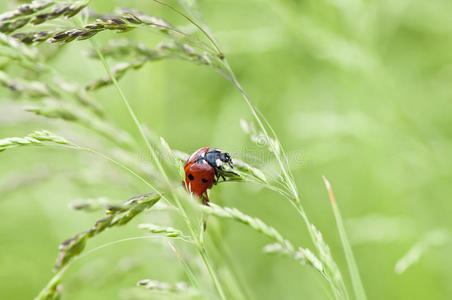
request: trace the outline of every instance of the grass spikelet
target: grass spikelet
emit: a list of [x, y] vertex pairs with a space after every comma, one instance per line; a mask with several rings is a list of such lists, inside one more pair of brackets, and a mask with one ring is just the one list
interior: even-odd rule
[[[241, 92], [253, 113], [260, 126], [260, 130], [257, 130], [253, 123], [241, 119], [241, 126], [245, 133], [247, 133], [253, 141], [259, 145], [266, 146], [276, 159], [279, 165], [281, 172], [277, 182], [263, 185], [283, 195], [286, 199], [290, 201], [304, 221], [306, 225], [311, 238], [318, 252], [318, 256], [324, 268], [322, 273], [329, 283], [336, 296], [340, 299], [348, 299], [348, 293], [340, 271], [335, 262], [332, 256], [329, 248], [318, 229], [309, 220], [301, 203], [297, 188], [289, 167], [287, 155], [280, 144], [275, 133], [269, 125], [252, 104], [249, 100], [247, 95], [236, 80], [232, 80]], [[272, 138], [268, 133], [266, 126], [272, 133]], [[308, 256], [312, 253], [307, 252]], [[233, 73], [230, 70], [232, 78]], [[265, 126], [262, 120], [265, 122]]]
[[316, 244], [319, 251], [319, 255], [320, 259], [324, 262], [326, 268], [326, 272], [328, 272], [334, 278], [336, 282], [342, 281], [341, 275], [339, 269], [332, 256], [329, 247], [325, 242], [321, 233], [317, 229], [314, 224], [311, 224], [311, 229], [313, 233], [313, 240], [314, 244]]
[[[129, 62], [125, 62], [119, 63], [112, 67], [112, 72], [117, 80], [121, 79], [126, 73], [132, 70], [136, 70], [142, 68], [146, 63], [151, 62], [159, 61], [163, 59], [179, 59], [202, 65], [207, 65], [214, 66], [213, 59], [209, 53], [200, 54], [198, 51], [186, 44], [172, 40], [174, 41], [160, 43], [156, 50], [150, 49], [140, 44], [118, 42], [99, 48], [103, 55], [118, 58], [123, 58], [126, 56], [131, 56], [136, 60]], [[108, 76], [94, 81], [85, 86], [85, 90], [92, 91], [113, 84], [112, 79]], [[94, 53], [90, 53], [90, 57], [95, 57]]]
[[327, 276], [324, 266], [320, 260], [316, 256], [313, 252], [308, 249], [300, 247], [296, 250], [292, 249], [288, 249], [287, 247], [283, 247], [281, 243], [275, 243], [273, 244], [269, 244], [264, 247], [263, 252], [267, 254], [271, 254], [275, 255], [276, 254], [280, 255], [287, 256], [297, 261], [303, 265], [308, 265], [312, 267], [322, 274], [323, 276]]
[[[181, 282], [171, 283], [148, 279], [144, 279], [137, 282], [136, 286], [146, 289], [147, 296], [154, 295], [160, 299], [160, 297], [167, 299], [199, 299], [205, 299], [199, 290], [195, 288], [190, 286], [185, 282]], [[131, 298], [137, 299], [136, 295]], [[144, 299], [146, 298], [146, 295], [143, 295]], [[139, 300], [143, 298], [138, 297]]]
[[[156, 50], [151, 49], [141, 43], [138, 43], [128, 39], [113, 39], [104, 44], [99, 47], [100, 52], [106, 57], [110, 57], [116, 59], [122, 59], [126, 57], [138, 58], [145, 57], [149, 59], [157, 59], [160, 57], [160, 53]], [[92, 48], [88, 52], [88, 57], [95, 59], [99, 59], [97, 54]]]
[[40, 106], [29, 106], [25, 108], [26, 111], [36, 113], [34, 114], [49, 118], [61, 119], [67, 121], [76, 121], [79, 119], [73, 109], [63, 104], [58, 103], [56, 100], [52, 100], [48, 99]]
[[62, 288], [61, 284], [61, 278], [65, 270], [66, 269], [63, 269], [53, 276], [53, 277], [43, 290], [40, 292], [38, 296], [33, 299], [35, 300], [56, 300], [60, 299], [61, 292]]
[[50, 12], [46, 13], [39, 14], [34, 16], [30, 21], [31, 24], [36, 25], [41, 24], [47, 21], [61, 17], [69, 18], [79, 13], [89, 2], [89, 0], [83, 0], [79, 1], [58, 3], [52, 8]]
[[131, 12], [123, 12], [120, 16], [110, 17], [103, 17], [99, 18], [93, 23], [85, 25], [81, 28], [73, 28], [62, 31], [54, 32], [45, 32], [38, 35], [38, 32], [34, 33], [34, 38], [26, 40], [34, 43], [48, 41], [51, 43], [56, 43], [65, 44], [77, 40], [86, 40], [103, 31], [114, 31], [117, 33], [123, 33], [137, 28], [141, 26], [147, 26], [158, 29], [159, 31], [164, 33], [170, 30], [175, 30], [175, 28], [162, 19], [143, 15], [138, 16]]
[[125, 132], [86, 110], [81, 107], [67, 103], [63, 103], [52, 99], [47, 99], [39, 105], [29, 106], [25, 108], [25, 110], [47, 118], [54, 118], [77, 123], [105, 137], [114, 143], [129, 149], [134, 146], [135, 143], [128, 133]]
[[149, 279], [144, 279], [137, 282], [137, 286], [143, 287], [151, 291], [154, 291], [168, 293], [184, 293], [188, 292], [189, 287], [188, 286], [185, 282], [180, 282], [173, 284], [158, 281]]
[[244, 162], [240, 160], [236, 159], [234, 159], [234, 167], [239, 175], [241, 175], [242, 178], [246, 180], [250, 179], [254, 180], [258, 182], [267, 184], [269, 183], [267, 177], [263, 171]]
[[[136, 70], [141, 68], [146, 62], [146, 60], [137, 60], [139, 61], [129, 62], [119, 63], [112, 67], [112, 71], [114, 75], [117, 80], [121, 79], [129, 70]], [[88, 84], [83, 88], [88, 91], [93, 91], [112, 84], [113, 83], [110, 77], [104, 77], [106, 78], [99, 79], [92, 82]]]
[[416, 243], [408, 250], [406, 254], [397, 261], [395, 265], [395, 273], [399, 275], [403, 273], [411, 266], [417, 263], [424, 254], [429, 250], [434, 247], [443, 245], [448, 242], [451, 238], [450, 233], [443, 229], [437, 229], [426, 234]]
[[[90, 2], [87, 0], [62, 3], [56, 3], [53, 1], [39, 1], [35, 0], [30, 4], [26, 4], [19, 6], [16, 10], [4, 13], [0, 17], [0, 32], [11, 33], [24, 26], [29, 23], [35, 25], [41, 24], [47, 21], [60, 17], [64, 17], [68, 18], [72, 17], [81, 11]], [[46, 9], [53, 6], [51, 10]]]
[[102, 232], [106, 229], [127, 224], [129, 222], [139, 214], [145, 210], [150, 208], [159, 201], [161, 196], [157, 194], [146, 194], [134, 197], [125, 202], [122, 208], [112, 210], [108, 210], [105, 217], [97, 221], [91, 228], [68, 239], [61, 244], [59, 248], [59, 254], [55, 266], [55, 270], [59, 270], [75, 257], [82, 253], [86, 245], [87, 240]]
[[145, 230], [150, 233], [158, 234], [162, 234], [166, 236], [167, 237], [178, 237], [182, 235], [182, 231], [175, 229], [171, 227], [164, 227], [152, 224], [140, 224], [139, 223], [138, 228]]
[[68, 145], [75, 146], [65, 139], [54, 134], [48, 131], [42, 130], [44, 131], [36, 131], [31, 133], [27, 136], [22, 138], [18, 137], [14, 137], [2, 139], [0, 139], [0, 152], [10, 148], [21, 147], [19, 146], [39, 145], [43, 145], [44, 142], [54, 143], [62, 145]]
[[[76, 101], [76, 105], [79, 104], [88, 108], [100, 117], [103, 116], [103, 112], [99, 105], [91, 100], [85, 91], [79, 88], [77, 84], [70, 84], [59, 78], [54, 82], [46, 83], [38, 81], [32, 81], [19, 78], [12, 78], [5, 72], [0, 71], [0, 84], [13, 92], [16, 100], [28, 100], [29, 98], [33, 98], [33, 100], [42, 100], [48, 98], [62, 100], [70, 100], [71, 98]], [[41, 64], [32, 61], [36, 58], [24, 57], [25, 54], [18, 55], [15, 47], [9, 49], [19, 56], [14, 58], [23, 63], [27, 68], [29, 67], [34, 70], [41, 70]]]
[[0, 85], [9, 88], [12, 92], [33, 98], [52, 97], [56, 96], [56, 92], [52, 90], [49, 86], [41, 82], [37, 81], [27, 81], [15, 79], [10, 78], [5, 72], [0, 71]]
[[206, 213], [218, 217], [232, 219], [240, 222], [249, 226], [255, 230], [263, 234], [271, 239], [276, 241], [283, 246], [289, 250], [293, 251], [293, 247], [291, 243], [287, 240], [274, 228], [265, 224], [261, 219], [251, 217], [239, 211], [238, 209], [225, 207], [221, 207], [212, 203], [208, 206], [202, 206], [201, 209]]
[[[263, 132], [256, 129], [256, 127], [253, 123], [248, 121], [244, 119], [240, 119], [240, 125], [243, 131], [247, 134], [248, 134], [251, 140], [252, 141], [258, 145], [265, 146], [271, 151], [273, 152], [273, 148], [276, 144], [275, 140], [271, 138]], [[275, 154], [279, 154], [279, 150], [275, 152], [277, 153]]]
[[186, 43], [184, 43], [177, 39], [173, 39], [172, 41], [160, 43], [157, 47], [159, 51], [164, 53], [167, 57], [178, 58], [197, 64], [202, 65], [208, 65], [213, 67], [218, 68], [212, 55], [208, 52], [199, 53], [199, 52]]
[[39, 55], [38, 50], [28, 47], [22, 43], [13, 38], [8, 36], [5, 34], [0, 32], [0, 51], [1, 55], [8, 58], [19, 62], [23, 64], [26, 64], [25, 60], [32, 61], [36, 59]]
[[[202, 65], [213, 65], [213, 60], [208, 53], [201, 54], [187, 44], [184, 44], [174, 41], [161, 43], [157, 46], [157, 50], [150, 49], [140, 44], [121, 43], [121, 42], [111, 44], [100, 48], [101, 53], [106, 56], [110, 56], [118, 58], [123, 58], [126, 56], [132, 55], [135, 60], [131, 62], [126, 62], [118, 63], [110, 69], [117, 80], [121, 79], [126, 73], [132, 70], [136, 70], [141, 68], [147, 63], [157, 61], [164, 59], [180, 59]], [[85, 86], [85, 90], [92, 91], [113, 84], [112, 79], [108, 76], [94, 81]], [[89, 55], [94, 58], [94, 53], [90, 53]]]
[[171, 149], [169, 145], [163, 137], [160, 137], [160, 143], [163, 149], [161, 149], [171, 157], [169, 157], [169, 161], [178, 171], [178, 172], [180, 179], [184, 180], [185, 176], [184, 168], [183, 167], [184, 161], [179, 160], [178, 156], [177, 155], [173, 149]]
[[20, 5], [17, 9], [12, 11], [6, 12], [0, 15], [0, 21], [4, 22], [5, 21], [11, 21], [20, 18], [25, 17], [29, 17], [29, 16], [47, 8], [48, 7], [53, 5], [56, 3], [53, 1], [41, 1], [35, 0], [30, 4], [26, 4]]
[[124, 206], [121, 204], [113, 203], [112, 201], [105, 197], [97, 197], [99, 198], [87, 199], [80, 199], [69, 203], [69, 207], [72, 209], [82, 211], [86, 211], [90, 212], [97, 211], [103, 209], [110, 211], [120, 211], [124, 209]]
[[274, 228], [266, 224], [260, 219], [251, 217], [234, 208], [223, 207], [210, 203], [210, 206], [202, 206], [201, 209], [208, 214], [218, 217], [231, 219], [237, 221], [246, 225], [258, 232], [277, 242], [277, 243], [268, 245], [264, 248], [264, 252], [274, 254], [276, 253], [288, 256], [294, 259], [303, 265], [308, 265], [312, 267], [322, 274], [323, 276], [328, 277], [324, 266], [314, 253], [307, 249], [301, 247], [295, 248], [290, 241], [286, 239]]

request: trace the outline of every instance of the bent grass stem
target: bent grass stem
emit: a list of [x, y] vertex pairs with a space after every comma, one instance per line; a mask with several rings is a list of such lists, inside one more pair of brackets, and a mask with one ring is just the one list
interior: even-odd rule
[[[161, 174], [164, 178], [167, 184], [170, 185], [169, 179], [155, 151], [146, 137], [145, 133], [125, 95], [120, 87], [107, 62], [94, 39], [90, 39], [92, 45], [103, 64], [108, 76], [110, 77], [123, 103], [126, 107], [152, 156], [155, 163]], [[174, 192], [171, 192], [175, 201], [185, 220], [193, 239], [196, 243], [196, 247], [205, 265], [217, 291], [222, 300], [226, 300], [225, 294], [216, 274], [208, 257], [204, 244], [195, 233], [193, 226], [185, 210], [181, 204], [177, 196]]]

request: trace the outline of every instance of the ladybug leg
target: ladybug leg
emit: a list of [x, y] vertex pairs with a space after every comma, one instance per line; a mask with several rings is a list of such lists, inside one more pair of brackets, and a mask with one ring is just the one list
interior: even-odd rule
[[240, 175], [232, 171], [223, 171], [224, 173], [231, 174], [237, 176], [238, 176]]
[[204, 192], [201, 196], [201, 200], [203, 205], [209, 206], [209, 199], [207, 193], [208, 192]]
[[224, 170], [222, 166], [218, 167], [218, 169], [222, 171], [220, 172], [223, 173], [222, 175], [221, 173], [220, 175], [225, 182], [226, 180], [225, 178], [223, 174], [231, 174], [232, 175], [239, 176], [238, 174], [232, 171], [230, 171]]
[[214, 168], [215, 174], [214, 184], [217, 184], [218, 182], [218, 178], [219, 180], [220, 176], [217, 170], [217, 169]]
[[[225, 172], [223, 168], [220, 166], [216, 168], [215, 169], [215, 173], [217, 182], [221, 177], [224, 180], [222, 181], [226, 181], [226, 180], [222, 173]], [[219, 169], [222, 172], [218, 172]]]
[[[209, 206], [209, 200], [207, 192], [204, 192], [201, 196], [201, 200], [203, 205]], [[203, 231], [201, 233], [201, 239], [203, 239], [203, 232], [206, 231], [207, 225], [207, 215], [203, 215], [202, 220], [202, 225]]]

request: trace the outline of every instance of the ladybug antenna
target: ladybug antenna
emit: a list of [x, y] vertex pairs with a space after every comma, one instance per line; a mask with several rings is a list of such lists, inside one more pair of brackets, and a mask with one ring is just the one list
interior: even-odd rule
[[233, 166], [233, 162], [230, 156], [229, 155], [228, 153], [228, 161], [227, 162], [228, 164], [231, 168], [235, 168]]

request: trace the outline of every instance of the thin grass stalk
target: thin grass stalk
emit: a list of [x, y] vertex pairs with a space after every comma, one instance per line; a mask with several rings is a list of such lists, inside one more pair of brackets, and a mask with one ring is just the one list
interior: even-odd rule
[[[300, 200], [298, 191], [293, 179], [293, 177], [290, 171], [284, 163], [280, 155], [280, 152], [285, 153], [277, 138], [276, 134], [268, 122], [265, 120], [268, 127], [272, 132], [273, 136], [273, 139], [271, 139], [265, 127], [263, 122], [259, 116], [258, 111], [252, 103], [247, 94], [236, 78], [234, 73], [228, 63], [226, 58], [224, 58], [223, 63], [230, 75], [230, 80], [234, 86], [238, 89], [250, 109], [260, 128], [268, 140], [269, 140], [272, 151], [280, 167], [288, 189], [291, 194], [290, 197], [285, 197], [292, 203], [296, 210], [304, 221], [306, 225], [311, 238], [319, 252], [323, 251], [320, 244], [315, 242], [316, 240], [316, 232], [312, 229], [313, 224], [309, 220], [308, 216], [305, 212]], [[340, 291], [338, 296], [338, 291], [336, 288], [336, 284], [331, 279], [327, 278], [327, 279], [336, 295], [340, 299], [348, 299], [347, 291], [342, 279], [340, 281]]]
[[[146, 137], [145, 133], [128, 101], [113, 74], [106, 60], [100, 51], [98, 46], [94, 39], [90, 39], [91, 42], [95, 50], [103, 64], [108, 76], [110, 77], [119, 94], [122, 101], [126, 107], [135, 124], [147, 146], [159, 170], [167, 183], [170, 183], [169, 179], [155, 151]], [[192, 225], [185, 210], [181, 204], [177, 196], [172, 192], [175, 201], [177, 205], [184, 217], [193, 239], [196, 241], [196, 247], [213, 281], [215, 287], [221, 299], [227, 300], [220, 282], [212, 266], [208, 257], [207, 252], [203, 244], [196, 235]]]
[[214, 234], [210, 231], [207, 232], [211, 240], [213, 240], [213, 246], [217, 255], [219, 255], [223, 261], [234, 280], [235, 287], [244, 295], [245, 299], [251, 300], [256, 298], [253, 293], [251, 288], [249, 287], [248, 280], [237, 266], [237, 264], [232, 255], [228, 244], [224, 242], [224, 239], [218, 237], [218, 231]]
[[57, 299], [59, 293], [58, 289], [58, 285], [60, 284], [62, 277], [70, 265], [71, 264], [68, 264], [57, 272], [51, 279], [48, 283], [34, 299], [35, 300], [40, 300]]
[[183, 298], [187, 297], [188, 300], [194, 298], [189, 295], [200, 295], [200, 291], [194, 289], [188, 286], [186, 282], [179, 282], [175, 283], [163, 282], [155, 280], [149, 279], [143, 279], [137, 282], [136, 286], [142, 287], [150, 291], [150, 292], [154, 292], [159, 294], [164, 295], [169, 298], [172, 296], [179, 298], [179, 296]]
[[[168, 4], [163, 4], [176, 12], [181, 15], [201, 30], [201, 31], [214, 46], [218, 50], [218, 54], [228, 74], [221, 72], [239, 91], [250, 109], [260, 128], [269, 141], [270, 142], [271, 150], [279, 164], [288, 189], [291, 192], [292, 196], [289, 200], [293, 200], [297, 211], [305, 222], [308, 228], [308, 231], [315, 245], [320, 253], [325, 252], [320, 243], [316, 242], [318, 234], [313, 227], [306, 214], [300, 200], [297, 188], [294, 182], [293, 177], [287, 165], [287, 157], [282, 148], [275, 132], [269, 123], [263, 117], [259, 117], [258, 111], [252, 103], [243, 87], [241, 86], [227, 60], [223, 55], [220, 47], [213, 36], [206, 31], [192, 19]], [[331, 263], [334, 268], [339, 272], [340, 295], [337, 295], [342, 299], [347, 299], [348, 295], [343, 280], [337, 267], [332, 259], [327, 263]], [[271, 140], [262, 120], [263, 118], [266, 124], [271, 131], [273, 136]], [[337, 294], [338, 292], [335, 287], [337, 285], [333, 283], [332, 287], [333, 291]], [[163, 3], [157, 0], [152, 0], [161, 4]], [[284, 157], [286, 164], [282, 161]]]
[[23, 138], [14, 137], [12, 138], [0, 139], [0, 152], [4, 151], [11, 148], [23, 146], [33, 145], [44, 146], [42, 145], [51, 146], [51, 144], [43, 144], [46, 142], [50, 142], [54, 143], [53, 146], [57, 146], [66, 148], [74, 150], [86, 151], [99, 156], [111, 162], [116, 165], [125, 170], [137, 178], [154, 191], [158, 194], [162, 195], [153, 185], [144, 178], [134, 171], [125, 165], [118, 161], [102, 153], [90, 148], [78, 145], [69, 141], [62, 137], [54, 135], [54, 134], [48, 131], [36, 131], [31, 133], [27, 136]]
[[[134, 240], [149, 239], [158, 237], [163, 238], [158, 236], [140, 236], [134, 237], [126, 238], [105, 243], [87, 251], [81, 255], [76, 257], [63, 267], [56, 273], [51, 278], [48, 283], [34, 299], [35, 300], [40, 300], [59, 299], [54, 297], [58, 296], [58, 290], [56, 289], [65, 273], [70, 266], [79, 260], [97, 251], [107, 247], [121, 243], [130, 241]], [[175, 238], [183, 240], [183, 239], [179, 237]], [[50, 298], [51, 295], [55, 298]]]
[[[14, 92], [24, 92], [27, 94], [33, 94], [34, 96], [60, 98], [56, 96], [66, 95], [82, 105], [90, 108], [97, 116], [102, 117], [103, 115], [103, 111], [99, 105], [88, 98], [88, 96], [83, 94], [83, 91], [79, 90], [71, 91], [64, 87], [64, 82], [60, 82], [60, 84], [51, 81], [45, 84], [38, 82], [20, 80], [9, 78], [6, 73], [0, 73], [0, 80], [2, 84], [11, 89], [11, 87], [18, 84], [23, 90], [14, 89]], [[0, 44], [4, 44], [12, 50], [18, 61], [22, 62], [23, 67], [33, 70], [38, 73], [47, 72], [51, 73], [56, 78], [61, 78], [61, 75], [53, 68], [50, 65], [44, 64], [38, 61], [36, 55], [32, 55], [25, 52], [24, 48], [29, 49], [21, 43], [13, 39], [13, 38], [0, 33]], [[39, 89], [35, 88], [38, 83]]]
[[323, 178], [330, 200], [334, 214], [345, 255], [350, 275], [352, 282], [354, 292], [356, 300], [367, 300], [367, 298], [362, 282], [357, 264], [351, 247], [348, 239], [341, 215], [330, 183], [324, 175]]
[[[319, 232], [309, 220], [300, 201], [299, 195], [290, 170], [287, 164], [288, 160], [287, 157], [278, 141], [276, 133], [268, 122], [258, 110], [254, 106], [245, 91], [236, 78], [234, 73], [228, 63], [214, 37], [205, 30], [196, 22], [189, 17], [170, 5], [161, 2], [157, 0], [152, 0], [169, 8], [185, 18], [199, 29], [215, 47], [218, 51], [218, 55], [228, 73], [219, 72], [224, 76], [238, 89], [249, 107], [260, 128], [270, 142], [271, 150], [277, 160], [283, 174], [284, 183], [292, 195], [288, 198], [295, 207], [297, 211], [305, 222], [312, 240], [320, 253], [322, 259], [334, 274], [330, 274], [330, 276], [335, 275], [334, 281], [327, 277], [327, 279], [336, 295], [339, 299], [348, 299], [348, 294], [340, 272], [331, 256], [328, 246], [324, 242]], [[274, 139], [271, 139], [263, 123], [262, 118], [271, 131]], [[259, 117], [258, 113], [263, 117]]]
[[172, 242], [168, 240], [168, 242], [169, 246], [174, 253], [176, 257], [181, 263], [189, 279], [193, 286], [199, 288], [199, 283], [191, 268], [187, 262], [184, 259]]
[[122, 168], [137, 178], [150, 188], [155, 192], [161, 195], [161, 194], [156, 187], [155, 187], [147, 180], [131, 169], [125, 165], [118, 161], [102, 153], [90, 148], [84, 147], [79, 147], [78, 149], [86, 151], [92, 153], [101, 157], [105, 159]]
[[217, 56], [222, 59], [224, 56], [218, 45], [213, 37], [200, 25], [187, 15], [182, 12], [176, 8], [164, 2], [157, 0], [151, 0], [172, 10], [187, 20], [192, 24], [198, 28], [215, 48], [218, 51]]

